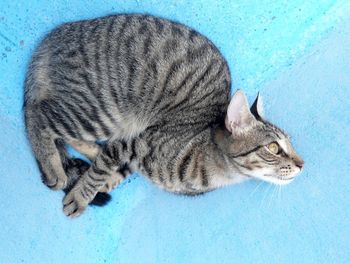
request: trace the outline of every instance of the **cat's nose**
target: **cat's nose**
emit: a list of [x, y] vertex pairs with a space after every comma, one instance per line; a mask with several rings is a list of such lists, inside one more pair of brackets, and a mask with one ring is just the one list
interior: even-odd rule
[[304, 165], [304, 161], [299, 157], [296, 157], [292, 158], [296, 166], [301, 170], [302, 170]]
[[300, 168], [301, 171], [304, 165], [304, 162], [301, 163], [295, 163], [295, 165], [299, 168]]

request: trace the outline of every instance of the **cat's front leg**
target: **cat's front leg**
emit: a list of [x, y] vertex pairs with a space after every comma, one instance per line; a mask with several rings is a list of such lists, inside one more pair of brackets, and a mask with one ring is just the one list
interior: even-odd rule
[[104, 146], [101, 152], [97, 156], [95, 160], [90, 167], [79, 179], [75, 186], [68, 192], [63, 201], [63, 209], [65, 214], [70, 217], [76, 217], [80, 215], [94, 198], [97, 193], [110, 181], [112, 177], [117, 178], [118, 185], [124, 178], [124, 174], [117, 172], [115, 172], [127, 162], [128, 153], [125, 141], [113, 141]]

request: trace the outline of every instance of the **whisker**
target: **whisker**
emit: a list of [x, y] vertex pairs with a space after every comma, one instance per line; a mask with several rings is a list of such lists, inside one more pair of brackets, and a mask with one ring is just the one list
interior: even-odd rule
[[269, 184], [269, 185], [266, 189], [264, 193], [264, 195], [262, 199], [260, 204], [260, 208], [262, 208], [262, 205], [267, 195], [267, 192], [268, 194], [270, 187], [271, 189], [272, 184]]
[[279, 196], [280, 204], [280, 209], [284, 211], [284, 213], [286, 212], [286, 208], [288, 207], [284, 206], [285, 202], [284, 198], [286, 197], [283, 195], [283, 191], [284, 185], [280, 185], [279, 190], [279, 194], [280, 198]]
[[279, 186], [278, 193], [279, 207], [280, 209], [281, 207], [281, 200], [282, 202], [281, 197], [281, 190], [282, 186], [280, 184]]
[[268, 207], [270, 207], [271, 203], [274, 198], [276, 192], [277, 186], [275, 185], [273, 185], [273, 190], [271, 195], [269, 199]]
[[260, 181], [259, 183], [250, 194], [249, 197], [252, 197], [257, 190], [264, 182], [265, 181]]

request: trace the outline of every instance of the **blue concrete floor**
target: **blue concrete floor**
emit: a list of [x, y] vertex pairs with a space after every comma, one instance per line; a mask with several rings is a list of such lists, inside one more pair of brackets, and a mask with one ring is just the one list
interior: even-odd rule
[[[345, 0], [273, 1], [218, 0], [196, 1], [63, 1], [19, 1], [1, 0], [0, 5], [0, 129], [2, 137], [0, 144], [0, 262], [239, 262], [350, 262], [350, 196], [349, 192], [350, 146], [348, 136], [350, 124], [350, 2]], [[21, 109], [24, 75], [31, 53], [43, 34], [62, 22], [89, 18], [120, 12], [145, 12], [173, 19], [189, 25], [206, 35], [216, 43], [229, 62], [233, 79], [233, 90], [239, 87], [245, 90], [251, 99], [259, 89], [264, 97], [267, 117], [291, 133], [296, 148], [304, 158], [306, 165], [304, 173], [291, 184], [281, 189], [267, 184], [254, 181], [222, 189], [194, 198], [176, 196], [159, 190], [140, 176], [133, 175], [112, 193], [114, 201], [104, 208], [90, 208], [79, 219], [71, 220], [63, 216], [61, 201], [64, 193], [50, 191], [41, 184], [39, 173], [25, 138]]]

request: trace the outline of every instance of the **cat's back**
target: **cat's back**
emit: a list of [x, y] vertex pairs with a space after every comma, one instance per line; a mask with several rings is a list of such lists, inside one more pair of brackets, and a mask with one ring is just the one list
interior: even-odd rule
[[[63, 24], [48, 34], [35, 53], [28, 73], [26, 89], [26, 101], [59, 100], [63, 104], [87, 104], [98, 114], [105, 114], [109, 119], [107, 125], [119, 120], [127, 119], [131, 122], [140, 121], [139, 126], [149, 126], [158, 122], [167, 123], [170, 119], [175, 122], [213, 122], [222, 117], [229, 100], [230, 78], [227, 64], [216, 47], [205, 37], [186, 26], [167, 20], [147, 15], [138, 15], [116, 15], [95, 19]], [[119, 118], [113, 118], [117, 113]], [[75, 100], [73, 103], [68, 100]]]

